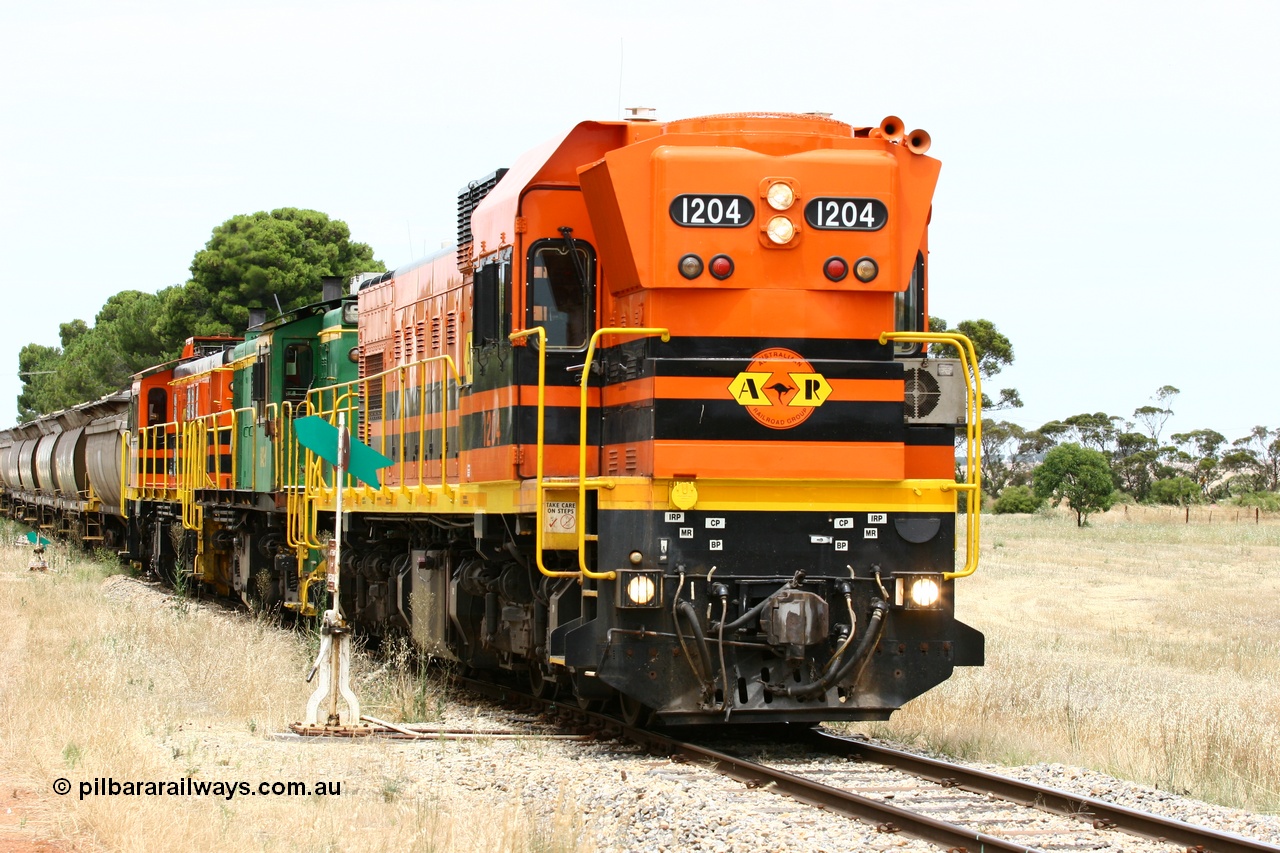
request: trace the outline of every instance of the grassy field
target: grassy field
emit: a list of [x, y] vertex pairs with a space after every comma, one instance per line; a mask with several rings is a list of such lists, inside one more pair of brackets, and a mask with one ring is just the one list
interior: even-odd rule
[[[0, 546], [0, 809], [0, 846], [4, 851], [157, 850], [328, 851], [567, 851], [588, 848], [571, 811], [547, 821], [530, 815], [517, 806], [495, 805], [480, 792], [473, 798], [433, 793], [435, 782], [407, 765], [409, 753], [386, 741], [283, 743], [268, 736], [301, 718], [311, 688], [303, 679], [317, 648], [313, 635], [283, 632], [269, 620], [163, 596], [134, 583], [106, 580], [108, 569], [53, 546], [49, 575], [27, 572], [29, 548], [8, 546], [15, 529], [4, 526]], [[124, 780], [179, 780], [187, 777], [207, 781], [343, 783], [339, 797], [211, 796], [78, 796], [80, 784], [102, 777]], [[437, 718], [443, 701], [439, 686], [390, 667], [371, 674], [366, 663], [357, 681], [366, 713], [395, 720]], [[59, 777], [73, 783], [70, 795], [56, 796], [50, 790]]]
[[987, 665], [978, 669], [958, 669], [951, 681], [900, 711], [890, 723], [872, 727], [873, 734], [915, 742], [954, 755], [1011, 764], [1059, 762], [1085, 766], [1205, 800], [1267, 812], [1280, 812], [1280, 520], [1273, 515], [1255, 525], [1253, 510], [1197, 509], [1188, 524], [1182, 511], [1118, 507], [1077, 530], [1073, 516], [984, 516], [979, 573], [957, 582], [957, 615], [987, 634]]
[[[442, 782], [407, 764], [402, 746], [381, 743], [282, 743], [268, 737], [300, 717], [310, 688], [302, 681], [316, 646], [313, 635], [283, 632], [269, 620], [167, 598], [129, 583], [107, 580], [108, 569], [54, 548], [50, 575], [27, 572], [28, 548], [0, 547], [0, 848], [38, 853], [75, 850], [238, 849], [249, 851], [569, 851], [591, 846], [571, 805], [551, 820], [467, 791], [440, 794]], [[981, 569], [958, 585], [959, 616], [987, 634], [987, 667], [958, 670], [954, 679], [870, 731], [969, 758], [1009, 763], [1060, 762], [1083, 765], [1215, 802], [1280, 812], [1280, 520], [1199, 516], [1117, 508], [1080, 530], [1069, 515], [984, 518]], [[50, 792], [54, 779], [179, 779], [189, 776], [204, 780], [343, 780], [342, 798], [237, 797], [58, 797]], [[357, 678], [367, 713], [390, 719], [438, 719], [445, 697], [438, 686], [391, 666], [370, 671], [367, 662]]]

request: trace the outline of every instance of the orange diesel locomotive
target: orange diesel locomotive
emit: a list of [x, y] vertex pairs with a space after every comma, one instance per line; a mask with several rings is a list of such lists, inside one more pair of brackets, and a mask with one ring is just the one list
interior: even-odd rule
[[[731, 114], [676, 121], [585, 122], [460, 192], [457, 247], [408, 267], [359, 282], [359, 382], [311, 391], [304, 410], [359, 426], [357, 435], [394, 461], [377, 489], [351, 480], [344, 485], [343, 611], [371, 632], [408, 631], [420, 644], [476, 669], [525, 673], [537, 692], [560, 690], [585, 704], [619, 701], [625, 717], [678, 724], [881, 719], [961, 666], [982, 664], [983, 635], [953, 618], [954, 581], [976, 569], [977, 516], [969, 514], [965, 553], [956, 557], [957, 494], [976, 490], [980, 391], [966, 339], [927, 333], [928, 225], [940, 163], [926, 155], [930, 138], [890, 116], [877, 127], [854, 127], [818, 114]], [[329, 469], [307, 455], [305, 483], [290, 520], [302, 548], [319, 549], [338, 497]], [[966, 433], [966, 483], [954, 479], [956, 430]], [[927, 348], [953, 344], [955, 358], [928, 358]]]

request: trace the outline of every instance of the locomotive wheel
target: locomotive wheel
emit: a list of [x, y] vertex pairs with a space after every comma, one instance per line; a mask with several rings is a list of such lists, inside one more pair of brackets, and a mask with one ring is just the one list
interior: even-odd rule
[[653, 712], [641, 702], [625, 694], [619, 694], [620, 717], [623, 722], [629, 726], [646, 729], [652, 720]]
[[554, 699], [558, 689], [558, 685], [554, 678], [549, 677], [543, 670], [540, 664], [534, 662], [528, 670], [530, 690], [533, 695], [540, 699]]
[[580, 696], [576, 696], [576, 701], [580, 709], [594, 713], [598, 713], [603, 712], [608, 700], [600, 699], [593, 699]]

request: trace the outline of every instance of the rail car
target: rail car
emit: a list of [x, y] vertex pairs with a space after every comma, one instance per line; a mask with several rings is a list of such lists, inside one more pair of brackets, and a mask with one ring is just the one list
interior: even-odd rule
[[[359, 275], [345, 292], [250, 329], [243, 340], [137, 377], [116, 431], [116, 493], [93, 480], [72, 512], [82, 536], [107, 516], [124, 553], [159, 572], [180, 572], [221, 593], [313, 613], [329, 572], [340, 571], [345, 618], [370, 634], [407, 633], [423, 648], [477, 670], [525, 678], [540, 694], [558, 690], [584, 704], [617, 702], [627, 719], [682, 724], [879, 719], [983, 656], [983, 636], [954, 617], [955, 581], [976, 570], [978, 515], [966, 514], [966, 547], [957, 566], [957, 495], [978, 490], [979, 390], [972, 349], [962, 337], [926, 333], [929, 225], [939, 166], [923, 130], [904, 135], [899, 119], [860, 128], [817, 114], [733, 114], [674, 121], [584, 122], [459, 192], [457, 245], [391, 273]], [[310, 414], [345, 423], [392, 462], [376, 487], [335, 473], [295, 440], [293, 423]], [[45, 527], [48, 494], [33, 461], [43, 445], [28, 425], [0, 433], [0, 471], [6, 507]], [[337, 567], [325, 555], [341, 491], [345, 544]], [[966, 435], [965, 481], [955, 482], [956, 430]], [[952, 345], [955, 359], [929, 356], [936, 344]]]

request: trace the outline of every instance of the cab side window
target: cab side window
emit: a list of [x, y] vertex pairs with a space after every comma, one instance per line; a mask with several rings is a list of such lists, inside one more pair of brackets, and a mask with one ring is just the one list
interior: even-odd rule
[[[928, 331], [924, 313], [925, 266], [923, 254], [918, 252], [908, 287], [905, 291], [895, 294], [895, 331]], [[895, 348], [896, 355], [913, 355], [919, 349], [919, 344], [909, 343], [896, 343]]]
[[558, 239], [538, 241], [530, 250], [527, 298], [526, 327], [542, 326], [546, 331], [548, 348], [584, 349], [593, 328], [595, 259], [594, 250], [582, 240], [574, 240], [572, 252], [566, 241]]
[[168, 404], [168, 396], [165, 389], [153, 387], [147, 391], [147, 409], [145, 425], [153, 425], [165, 422]]
[[509, 260], [493, 262], [479, 268], [475, 273], [473, 313], [474, 345], [478, 346], [495, 341], [505, 341], [511, 330], [510, 303], [511, 264]]
[[299, 400], [304, 398], [311, 386], [313, 377], [312, 354], [308, 343], [289, 344], [284, 350], [284, 375], [283, 380], [285, 400]]

